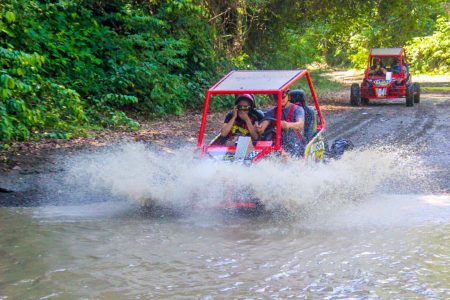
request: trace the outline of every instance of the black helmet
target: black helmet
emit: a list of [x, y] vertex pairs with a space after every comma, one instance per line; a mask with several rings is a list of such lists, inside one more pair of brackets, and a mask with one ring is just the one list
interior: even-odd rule
[[291, 90], [289, 93], [289, 101], [292, 103], [300, 105], [303, 107], [306, 105], [306, 94], [304, 90], [300, 89], [294, 89], [296, 90]]

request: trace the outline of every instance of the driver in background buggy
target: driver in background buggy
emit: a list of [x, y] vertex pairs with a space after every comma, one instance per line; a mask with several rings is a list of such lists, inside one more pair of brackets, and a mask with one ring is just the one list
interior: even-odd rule
[[371, 68], [369, 71], [369, 75], [379, 76], [383, 76], [386, 75], [387, 70], [386, 69], [383, 65], [383, 64], [380, 58], [375, 58], [375, 63]]
[[[293, 157], [302, 157], [306, 146], [306, 140], [302, 134], [304, 125], [304, 118], [305, 114], [303, 108], [290, 102], [289, 99], [289, 90], [283, 93], [281, 102], [282, 108], [281, 125], [282, 129], [281, 136], [281, 145], [283, 149]], [[263, 121], [256, 127], [263, 140], [273, 140], [274, 138], [273, 128], [275, 127], [277, 110], [277, 105], [265, 113]], [[272, 94], [271, 97], [274, 103], [278, 102], [277, 94]]]
[[257, 141], [260, 136], [255, 126], [262, 120], [264, 116], [263, 113], [256, 109], [254, 96], [250, 94], [244, 94], [242, 95], [236, 95], [235, 105], [232, 110], [226, 116], [219, 137], [214, 143], [216, 143], [227, 146], [234, 146], [236, 143], [239, 136], [250, 136], [253, 141]]

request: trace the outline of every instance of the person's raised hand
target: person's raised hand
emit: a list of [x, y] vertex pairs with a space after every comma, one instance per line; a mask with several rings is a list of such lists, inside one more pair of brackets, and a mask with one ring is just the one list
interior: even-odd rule
[[238, 114], [238, 112], [237, 105], [233, 107], [233, 113], [232, 118], [235, 119], [236, 119], [236, 118]]
[[249, 114], [248, 116], [248, 111], [238, 111], [238, 116], [244, 121], [249, 121], [250, 119]]

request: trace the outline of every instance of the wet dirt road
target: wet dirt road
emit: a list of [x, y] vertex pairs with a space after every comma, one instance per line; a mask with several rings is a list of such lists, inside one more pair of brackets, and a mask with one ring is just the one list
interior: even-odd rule
[[[89, 153], [81, 154], [63, 165], [64, 172], [44, 175], [38, 180], [51, 179], [41, 196], [44, 205], [33, 207], [0, 207], [0, 299], [319, 299], [446, 299], [450, 298], [450, 132], [450, 99], [449, 94], [423, 94], [421, 104], [410, 108], [392, 101], [335, 111], [326, 112], [329, 139], [343, 137], [351, 139], [356, 148], [341, 160], [324, 167], [299, 172], [294, 168], [282, 168], [268, 164], [252, 170], [235, 169], [225, 170], [208, 165], [199, 167], [177, 157], [165, 157], [144, 147], [129, 145], [95, 154]], [[145, 195], [180, 205], [193, 190], [206, 202], [216, 200], [216, 192], [222, 180], [233, 176], [247, 184], [252, 184], [270, 196], [266, 201], [277, 201], [287, 207], [291, 214], [272, 214], [255, 217], [230, 216], [205, 210], [187, 213], [166, 211], [142, 212], [139, 203]], [[249, 183], [239, 176], [239, 170], [252, 179]]]
[[405, 107], [404, 99], [372, 101], [368, 106], [355, 107], [338, 114], [331, 114], [328, 119], [328, 127], [327, 136], [332, 139], [338, 137], [344, 137], [349, 139], [358, 147], [367, 147], [373, 145], [385, 145], [405, 149], [405, 156], [414, 154], [423, 159], [426, 165], [433, 169], [432, 175], [439, 184], [439, 191], [450, 193], [450, 93], [427, 93], [422, 95], [421, 103], [417, 104], [413, 107]]

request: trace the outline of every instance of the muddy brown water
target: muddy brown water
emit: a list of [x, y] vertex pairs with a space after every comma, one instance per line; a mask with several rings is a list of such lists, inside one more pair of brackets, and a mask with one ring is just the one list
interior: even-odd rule
[[[45, 186], [40, 205], [33, 207], [0, 207], [0, 299], [326, 299], [449, 299], [450, 295], [450, 102], [448, 95], [426, 94], [419, 105], [409, 108], [394, 101], [386, 101], [327, 115], [329, 138], [342, 137], [351, 139], [358, 149], [328, 166], [300, 172], [301, 180], [291, 179], [296, 169], [266, 164], [254, 169], [245, 170], [238, 167], [225, 170], [216, 166], [188, 164], [178, 157], [167, 158], [140, 145], [125, 145], [107, 152], [81, 154], [63, 164], [64, 173], [41, 174], [38, 182]], [[257, 188], [268, 206], [287, 208], [287, 212], [275, 212], [257, 216], [228, 215], [207, 209], [185, 211], [184, 207], [193, 192], [202, 205], [213, 204], [218, 198], [221, 181], [234, 177], [237, 182]], [[150, 198], [179, 209], [144, 212], [140, 205]]]

